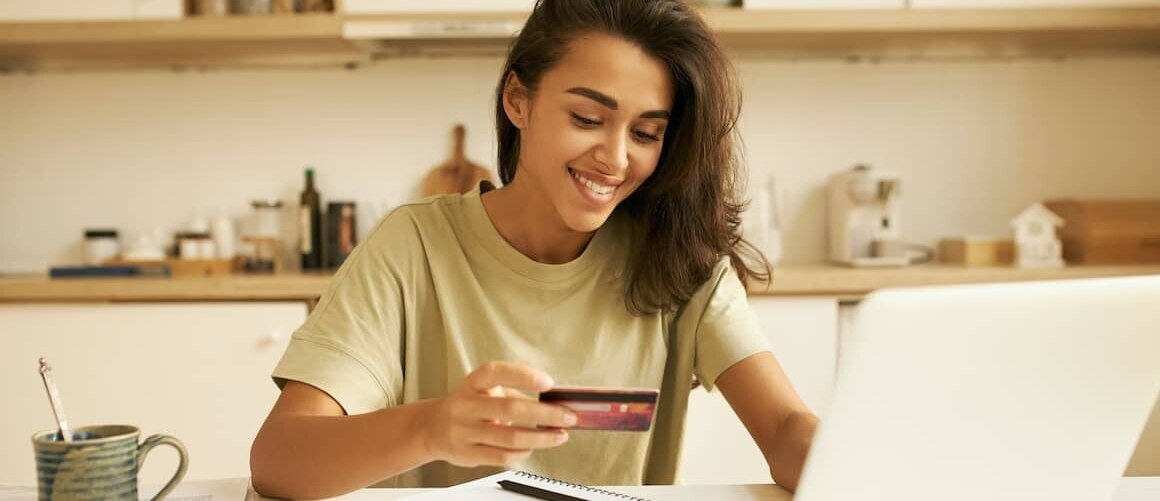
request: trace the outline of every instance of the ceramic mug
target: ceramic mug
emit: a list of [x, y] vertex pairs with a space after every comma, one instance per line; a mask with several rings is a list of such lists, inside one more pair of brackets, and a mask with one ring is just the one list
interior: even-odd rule
[[72, 441], [62, 441], [58, 430], [37, 433], [32, 438], [38, 477], [38, 497], [40, 501], [55, 500], [137, 499], [138, 472], [148, 452], [157, 445], [170, 445], [179, 453], [179, 463], [176, 473], [154, 499], [162, 499], [184, 478], [188, 460], [187, 453], [180, 440], [168, 435], [153, 435], [139, 442], [140, 431], [137, 427], [126, 425], [98, 425], [74, 429]]

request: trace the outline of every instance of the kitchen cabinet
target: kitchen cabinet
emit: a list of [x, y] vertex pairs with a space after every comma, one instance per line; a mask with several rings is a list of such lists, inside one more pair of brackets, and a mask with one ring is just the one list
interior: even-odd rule
[[[38, 357], [46, 357], [53, 369], [70, 425], [123, 423], [138, 426], [144, 436], [156, 433], [172, 434], [184, 442], [189, 452], [188, 480], [248, 476], [249, 446], [278, 393], [269, 375], [285, 348], [290, 334], [308, 315], [304, 302], [227, 303], [47, 304], [0, 304], [0, 379], [3, 383], [4, 412], [0, 413], [0, 450], [10, 452], [0, 456], [0, 484], [35, 485], [35, 472], [30, 438], [34, 432], [56, 427], [37, 368]], [[176, 455], [170, 448], [155, 448], [141, 473], [142, 483], [155, 484], [167, 480], [176, 466]]]
[[1106, 8], [1129, 7], [1153, 7], [1160, 6], [1160, 0], [910, 0], [910, 7], [915, 9], [940, 8], [973, 9], [1032, 8]]
[[[838, 335], [838, 301], [834, 298], [782, 298], [754, 296], [750, 300], [775, 355], [805, 403], [818, 415], [824, 413], [829, 403], [834, 383]], [[707, 392], [702, 388], [693, 390], [690, 400], [681, 460], [677, 477], [680, 484], [770, 483], [771, 479], [764, 457], [719, 391]]]

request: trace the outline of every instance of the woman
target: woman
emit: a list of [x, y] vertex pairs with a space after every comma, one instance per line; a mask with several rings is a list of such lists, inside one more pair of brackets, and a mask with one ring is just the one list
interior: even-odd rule
[[[581, 483], [607, 485], [673, 482], [691, 379], [720, 388], [767, 458], [774, 481], [791, 489], [795, 486], [817, 422], [793, 390], [769, 350], [746, 300], [744, 281], [769, 278], [760, 253], [743, 260], [738, 225], [741, 206], [732, 195], [739, 166], [733, 142], [739, 102], [728, 60], [697, 13], [680, 0], [541, 0], [513, 45], [496, 91], [501, 189], [486, 185], [467, 195], [437, 197], [401, 207], [387, 216], [345, 264], [309, 319], [295, 334], [273, 376], [283, 391], [255, 440], [251, 460], [253, 484], [264, 495], [301, 498], [333, 496], [384, 481], [406, 487], [452, 485], [511, 467]], [[564, 408], [527, 397], [556, 385], [657, 388], [661, 393], [654, 425], [648, 433], [566, 430], [575, 418]]]

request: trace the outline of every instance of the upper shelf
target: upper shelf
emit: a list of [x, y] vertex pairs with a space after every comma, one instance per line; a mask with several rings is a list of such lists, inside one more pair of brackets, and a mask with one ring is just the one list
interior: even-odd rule
[[[1074, 56], [1124, 54], [1160, 54], [1160, 8], [933, 10], [752, 10], [720, 8], [703, 10], [706, 20], [726, 45], [735, 51], [754, 52], [775, 56], [808, 58], [965, 56], [982, 57], [1031, 56]], [[522, 25], [522, 15], [482, 14], [450, 15], [387, 15], [346, 17], [343, 36], [376, 52], [387, 54], [447, 50], [502, 51], [509, 37]]]
[[273, 66], [307, 64], [339, 64], [358, 61], [367, 57], [355, 44], [342, 38], [342, 19], [332, 14], [204, 18], [194, 17], [182, 20], [162, 21], [41, 22], [33, 23], [0, 23], [0, 68], [64, 69], [188, 66]]
[[[250, 17], [200, 18], [165, 21], [0, 23], [0, 68], [52, 68], [277, 65], [298, 64], [349, 64], [383, 56], [449, 53], [502, 53], [512, 34], [520, 28], [526, 15], [515, 13], [404, 14], [343, 16], [330, 14]], [[978, 57], [1160, 54], [1160, 8], [1089, 8], [1077, 9], [927, 10], [811, 10], [749, 11], [738, 9], [705, 9], [705, 18], [730, 49], [782, 57], [895, 57], [970, 56]]]

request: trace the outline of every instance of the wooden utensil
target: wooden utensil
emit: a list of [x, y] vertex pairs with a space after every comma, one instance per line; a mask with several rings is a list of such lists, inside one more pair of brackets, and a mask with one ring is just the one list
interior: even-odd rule
[[494, 182], [490, 171], [482, 166], [467, 159], [464, 152], [465, 128], [462, 124], [457, 124], [453, 130], [453, 145], [451, 157], [447, 161], [431, 170], [424, 180], [421, 189], [422, 197], [443, 194], [465, 193], [472, 190], [480, 181], [485, 180]]

